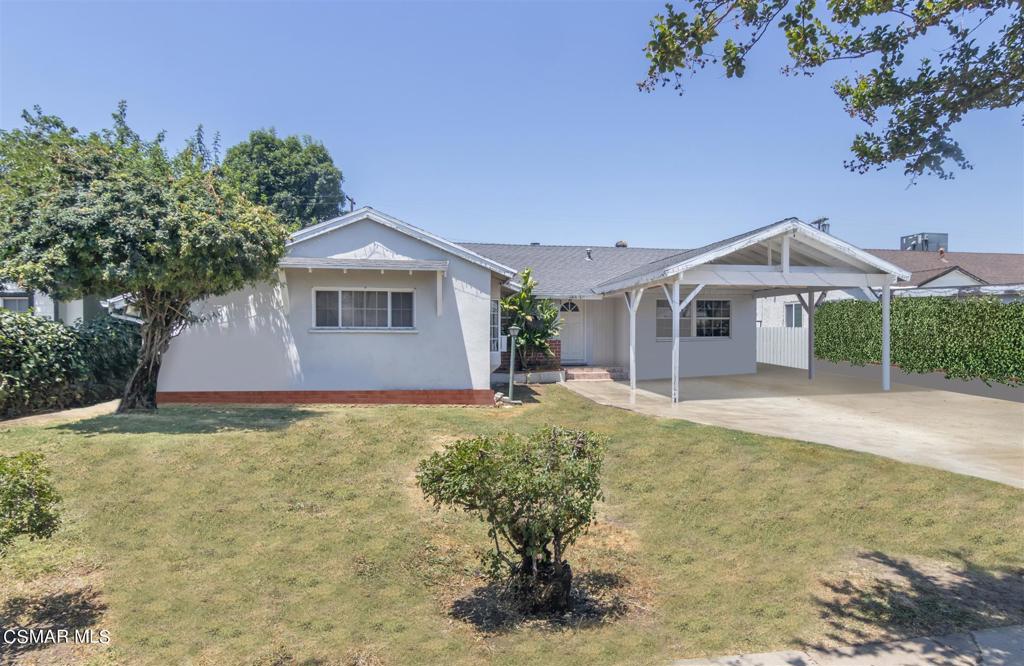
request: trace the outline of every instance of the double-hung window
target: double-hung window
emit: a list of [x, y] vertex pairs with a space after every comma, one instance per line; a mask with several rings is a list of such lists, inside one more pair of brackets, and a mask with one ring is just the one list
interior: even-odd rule
[[797, 303], [792, 303], [788, 304], [785, 304], [785, 326], [798, 328], [803, 326], [802, 317], [803, 319], [803, 309], [801, 304]]
[[696, 337], [730, 337], [731, 321], [731, 302], [727, 300], [698, 300], [696, 310]]
[[30, 307], [28, 296], [4, 296], [0, 298], [0, 308], [7, 309], [19, 313], [24, 313], [29, 311]]
[[[672, 339], [672, 311], [669, 300], [659, 299], [656, 302], [656, 337], [660, 339]], [[680, 313], [680, 337], [691, 337], [692, 333], [691, 326], [691, 321], [692, 303], [686, 306]]]
[[[689, 304], [680, 312], [680, 337], [730, 337], [731, 327], [731, 302], [727, 300], [697, 299]], [[672, 313], [669, 301], [659, 298], [656, 302], [656, 338], [661, 339], [672, 339]]]
[[414, 300], [412, 291], [384, 290], [354, 290], [314, 289], [314, 327], [329, 329], [402, 329], [410, 330], [414, 328]]
[[501, 328], [501, 315], [500, 302], [496, 299], [490, 300], [490, 352], [496, 352], [500, 351]]

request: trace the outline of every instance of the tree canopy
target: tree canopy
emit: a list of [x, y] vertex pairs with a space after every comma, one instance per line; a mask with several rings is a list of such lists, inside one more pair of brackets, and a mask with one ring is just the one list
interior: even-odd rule
[[784, 73], [809, 74], [829, 64], [845, 61], [864, 63], [862, 67], [832, 84], [850, 116], [866, 123], [870, 128], [856, 135], [851, 146], [853, 158], [845, 162], [846, 168], [860, 173], [902, 162], [906, 175], [934, 174], [941, 178], [953, 178], [950, 163], [966, 169], [972, 166], [951, 132], [970, 111], [1014, 107], [1024, 102], [1024, 27], [1019, 0], [832, 0], [821, 7], [813, 0], [689, 0], [686, 12], [669, 5], [650, 22], [654, 33], [645, 50], [650, 63], [647, 78], [638, 85], [647, 91], [672, 82], [681, 94], [686, 74], [720, 64], [728, 77], [743, 77], [750, 52], [772, 28], [783, 32], [792, 64], [784, 68]]
[[128, 294], [143, 320], [139, 366], [129, 382], [121, 408], [155, 407], [155, 392], [161, 357], [171, 338], [191, 320], [190, 305], [197, 300], [226, 293], [271, 276], [284, 249], [285, 230], [268, 208], [254, 204], [230, 184], [210, 158], [199, 134], [174, 156], [167, 155], [162, 135], [151, 141], [142, 140], [127, 124], [125, 104], [121, 103], [109, 129], [84, 135], [55, 116], [24, 112], [25, 127], [0, 133], [0, 278], [65, 299], [91, 294], [101, 296]]
[[229, 180], [254, 202], [267, 206], [274, 211], [290, 231], [323, 221], [337, 215], [342, 208], [345, 197], [341, 187], [343, 180], [342, 172], [336, 167], [330, 154], [324, 145], [308, 136], [296, 136], [278, 137], [273, 129], [251, 131], [248, 139], [230, 148], [223, 161], [223, 169]]

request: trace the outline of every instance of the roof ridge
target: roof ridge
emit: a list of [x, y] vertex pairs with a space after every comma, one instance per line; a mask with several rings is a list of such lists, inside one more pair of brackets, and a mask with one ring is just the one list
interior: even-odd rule
[[632, 246], [620, 247], [613, 245], [587, 245], [553, 244], [541, 243], [536, 245], [529, 243], [514, 243], [498, 242], [476, 241], [452, 241], [464, 245], [483, 245], [530, 248], [531, 247], [554, 248], [608, 249], [619, 250], [653, 250], [679, 252], [688, 251], [689, 248], [654, 247], [642, 246]]

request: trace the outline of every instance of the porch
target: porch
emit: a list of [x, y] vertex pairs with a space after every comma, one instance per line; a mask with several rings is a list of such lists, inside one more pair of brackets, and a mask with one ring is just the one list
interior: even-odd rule
[[1019, 434], [1024, 423], [1024, 411], [1019, 403], [896, 383], [891, 391], [900, 395], [897, 409], [888, 394], [880, 392], [876, 380], [820, 372], [811, 383], [804, 370], [759, 364], [756, 374], [691, 378], [681, 384], [682, 400], [673, 405], [671, 379], [638, 381], [635, 393], [628, 382], [568, 382], [565, 387], [598, 403], [659, 417], [680, 419], [767, 435], [816, 442], [983, 478], [1024, 488], [1024, 451]]

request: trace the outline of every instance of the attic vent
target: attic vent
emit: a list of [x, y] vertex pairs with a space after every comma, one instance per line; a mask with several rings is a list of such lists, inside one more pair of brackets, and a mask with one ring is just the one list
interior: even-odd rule
[[615, 243], [615, 247], [620, 248], [624, 248], [628, 247], [628, 244], [626, 240], [620, 240]]
[[538, 242], [531, 242], [530, 245], [533, 246], [538, 246], [541, 244]]

